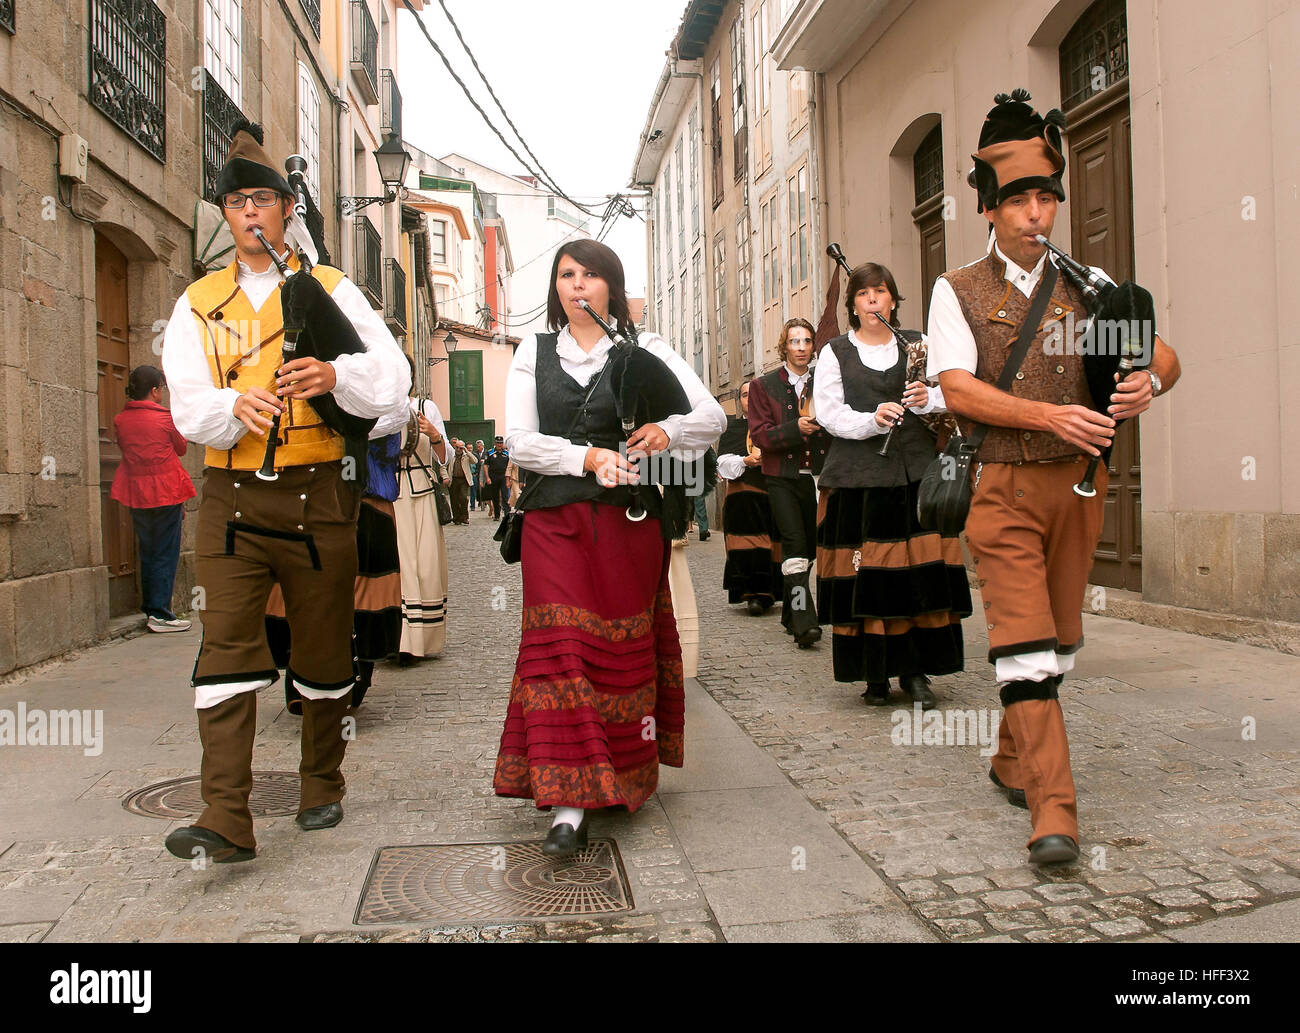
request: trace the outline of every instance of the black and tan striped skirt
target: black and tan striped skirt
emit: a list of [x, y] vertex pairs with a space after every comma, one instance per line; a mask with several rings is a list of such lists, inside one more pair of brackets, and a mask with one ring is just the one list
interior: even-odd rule
[[971, 597], [959, 539], [922, 529], [916, 519], [918, 482], [895, 487], [828, 489], [821, 494], [818, 518], [817, 583], [819, 620], [833, 626], [833, 664], [836, 681], [880, 682], [903, 675], [952, 673], [962, 669], [964, 660], [961, 620], [971, 614]]

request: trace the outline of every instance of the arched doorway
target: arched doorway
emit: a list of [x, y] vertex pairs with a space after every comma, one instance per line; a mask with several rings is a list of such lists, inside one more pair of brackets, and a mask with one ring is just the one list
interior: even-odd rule
[[[1104, 269], [1117, 282], [1132, 278], [1135, 265], [1133, 235], [1131, 139], [1128, 75], [1128, 50], [1125, 0], [1097, 0], [1080, 16], [1059, 46], [1062, 110], [1066, 113], [1072, 253], [1078, 260]], [[1110, 459], [1110, 479], [1102, 535], [1095, 555], [1092, 582], [1109, 587], [1141, 591], [1141, 496], [1138, 424], [1131, 421], [1120, 427]]]
[[125, 254], [101, 232], [95, 231], [97, 380], [101, 516], [103, 556], [109, 575], [109, 616], [115, 617], [139, 608], [140, 598], [136, 580], [136, 555], [134, 534], [129, 510], [110, 497], [113, 478], [121, 459], [114, 428], [114, 417], [126, 407], [125, 389], [130, 370], [128, 300], [128, 260]]

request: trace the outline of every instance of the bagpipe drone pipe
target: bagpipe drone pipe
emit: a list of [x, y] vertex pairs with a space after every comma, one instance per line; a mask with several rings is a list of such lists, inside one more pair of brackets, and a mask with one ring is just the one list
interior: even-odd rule
[[[615, 345], [610, 357], [610, 380], [625, 440], [638, 426], [691, 411], [692, 407], [685, 390], [666, 363], [637, 344], [634, 328], [625, 334], [605, 321], [584, 302], [579, 302]], [[683, 460], [665, 453], [648, 458], [637, 465], [642, 475], [639, 484], [662, 487], [661, 534], [669, 540], [683, 537], [693, 513], [694, 495], [688, 493], [688, 486], [704, 495], [715, 486], [717, 478], [717, 456], [710, 448], [694, 460]], [[630, 520], [642, 520], [646, 513], [639, 496], [639, 485], [634, 485], [627, 514]]]
[[[1150, 293], [1132, 281], [1126, 281], [1118, 286], [1106, 280], [1050, 242], [1044, 235], [1035, 238], [1053, 253], [1062, 273], [1082, 294], [1091, 319], [1077, 346], [1083, 360], [1084, 373], [1094, 409], [1107, 415], [1117, 384], [1134, 371], [1148, 369], [1153, 356], [1156, 331], [1154, 301]], [[1101, 449], [1101, 456], [1092, 458], [1081, 481], [1073, 489], [1081, 497], [1095, 496], [1094, 480], [1100, 463], [1109, 459], [1113, 445]]]

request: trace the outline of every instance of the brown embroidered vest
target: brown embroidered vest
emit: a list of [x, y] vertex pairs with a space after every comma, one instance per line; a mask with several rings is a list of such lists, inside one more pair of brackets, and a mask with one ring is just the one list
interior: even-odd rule
[[[977, 345], [976, 379], [996, 385], [1030, 307], [1030, 299], [1004, 278], [1005, 263], [992, 252], [983, 261], [943, 274], [952, 286]], [[1081, 324], [1088, 317], [1081, 295], [1060, 276], [1035, 337], [1009, 390], [1015, 397], [1054, 404], [1091, 404], [1081, 356], [1072, 352], [1067, 316]], [[1084, 451], [1049, 432], [991, 426], [978, 454], [981, 462], [1019, 462], [1066, 458]], [[969, 434], [971, 421], [963, 417], [958, 419], [964, 436]]]

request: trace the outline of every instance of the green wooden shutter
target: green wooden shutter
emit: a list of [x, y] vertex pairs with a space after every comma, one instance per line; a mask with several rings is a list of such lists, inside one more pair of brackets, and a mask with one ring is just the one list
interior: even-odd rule
[[483, 421], [483, 390], [482, 353], [478, 351], [454, 353], [450, 358], [451, 392], [451, 419], [459, 421]]

